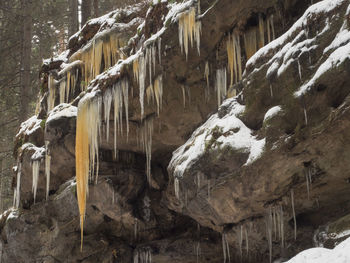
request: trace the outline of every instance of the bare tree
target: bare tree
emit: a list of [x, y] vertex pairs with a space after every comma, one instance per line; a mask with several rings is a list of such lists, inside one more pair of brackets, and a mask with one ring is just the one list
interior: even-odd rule
[[69, 37], [79, 30], [78, 15], [78, 0], [68, 0], [69, 4], [69, 18], [68, 35]]
[[22, 122], [27, 119], [29, 111], [29, 106], [31, 91], [31, 59], [32, 37], [32, 0], [22, 0], [21, 3], [23, 14], [22, 18], [23, 30], [22, 44], [21, 65], [21, 84], [20, 95], [21, 93], [20, 100], [20, 118]]

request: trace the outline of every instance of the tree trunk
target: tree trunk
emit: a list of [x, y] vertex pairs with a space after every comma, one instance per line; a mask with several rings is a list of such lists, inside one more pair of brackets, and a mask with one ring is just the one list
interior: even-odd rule
[[68, 0], [69, 4], [69, 24], [68, 33], [69, 37], [79, 30], [78, 15], [78, 0]]
[[30, 73], [31, 65], [32, 31], [32, 0], [22, 0], [21, 4], [23, 12], [22, 22], [23, 26], [22, 44], [21, 65], [21, 77], [20, 100], [20, 109], [19, 118], [21, 122], [27, 119], [29, 112], [29, 106], [31, 90], [31, 71]]
[[98, 17], [99, 15], [99, 1], [97, 0], [93, 0], [94, 10], [94, 17]]
[[91, 16], [91, 0], [82, 0], [81, 13], [82, 11], [82, 22], [81, 20], [82, 26], [88, 21]]

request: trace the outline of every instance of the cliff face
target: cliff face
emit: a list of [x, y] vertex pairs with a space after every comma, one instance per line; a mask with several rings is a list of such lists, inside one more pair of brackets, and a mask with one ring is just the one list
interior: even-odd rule
[[[277, 259], [286, 260], [302, 250], [321, 243], [331, 247], [348, 236], [339, 234], [350, 228], [346, 215], [349, 208], [348, 159], [350, 151], [349, 118], [349, 2], [345, 0], [323, 0], [311, 6], [303, 0], [273, 1], [241, 1], [219, 0], [198, 2], [138, 4], [90, 21], [70, 39], [67, 50], [59, 56], [45, 61], [40, 72], [42, 83], [36, 115], [22, 124], [16, 138], [15, 153], [18, 159], [14, 181], [15, 196], [13, 209], [3, 214], [0, 221], [1, 233], [1, 253], [3, 262], [268, 262]], [[81, 238], [84, 246], [80, 252]]]

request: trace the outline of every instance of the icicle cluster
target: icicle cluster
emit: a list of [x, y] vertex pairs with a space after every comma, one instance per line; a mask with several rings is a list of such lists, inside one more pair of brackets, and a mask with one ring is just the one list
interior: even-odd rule
[[216, 84], [215, 88], [217, 92], [218, 107], [221, 105], [222, 99], [226, 96], [227, 92], [227, 79], [226, 68], [221, 68], [223, 69], [218, 69], [216, 72]]
[[128, 117], [128, 103], [129, 85], [128, 80], [124, 78], [118, 81], [111, 89], [107, 89], [103, 97], [93, 94], [82, 99], [78, 105], [78, 109], [76, 135], [76, 168], [77, 190], [81, 227], [81, 236], [83, 232], [83, 225], [85, 214], [86, 199], [88, 191], [88, 182], [94, 179], [96, 183], [98, 179], [99, 159], [99, 143], [101, 131], [102, 117], [102, 102], [103, 100], [104, 114], [103, 118], [106, 123], [106, 131], [107, 141], [109, 138], [109, 122], [112, 105], [112, 101], [114, 105], [114, 150], [116, 155], [117, 141], [117, 132], [122, 133], [123, 105], [125, 109], [126, 123], [126, 130], [128, 135], [129, 130]]
[[95, 163], [97, 163], [97, 172], [98, 170], [98, 141], [100, 129], [101, 117], [101, 107], [102, 101], [101, 97], [97, 96], [91, 99], [87, 98], [80, 101], [78, 107], [76, 134], [76, 169], [77, 195], [80, 215], [81, 237], [81, 248], [82, 250], [83, 234], [83, 229], [86, 206], [86, 200], [88, 189], [88, 182], [94, 174]]
[[223, 249], [224, 263], [228, 262], [232, 262], [230, 260], [230, 252], [229, 245], [227, 240], [226, 233], [222, 233], [222, 245]]
[[[245, 52], [248, 59], [254, 55], [258, 49], [262, 47], [268, 43], [275, 39], [275, 33], [273, 19], [273, 15], [269, 16], [266, 20], [266, 23], [264, 20], [261, 14], [259, 16], [259, 26], [256, 28], [252, 28], [245, 32], [244, 37]], [[267, 34], [267, 43], [266, 42], [265, 34]]]
[[[155, 73], [156, 69], [156, 56], [157, 52], [155, 43], [152, 44], [145, 48], [145, 53], [141, 53], [133, 62], [133, 72], [135, 80], [139, 83], [139, 98], [141, 109], [141, 118], [144, 114], [144, 96], [146, 92], [147, 98], [152, 92], [156, 97], [157, 95], [159, 100], [157, 101], [158, 109], [158, 115], [159, 113], [159, 108], [161, 104], [161, 97], [159, 97], [162, 93], [162, 78], [160, 74], [153, 84], [153, 77]], [[158, 59], [159, 65], [161, 62], [161, 41], [158, 37], [158, 53], [159, 61]], [[146, 91], [146, 86], [147, 69], [148, 67], [149, 81], [149, 86]], [[152, 86], [158, 84], [157, 88]], [[153, 90], [153, 92], [150, 91]]]
[[[90, 81], [94, 79], [98, 75], [105, 69], [107, 69], [117, 63], [118, 59], [124, 58], [124, 56], [120, 49], [125, 43], [122, 43], [121, 39], [118, 38], [116, 34], [111, 34], [106, 37], [99, 39], [94, 38], [91, 44], [84, 49], [78, 51], [71, 56], [70, 61], [71, 62], [79, 60], [83, 62], [82, 72], [84, 81], [84, 86], [86, 87]], [[70, 79], [67, 71], [67, 86]], [[74, 87], [75, 81], [72, 81], [72, 87]], [[104, 65], [104, 68], [101, 66]], [[70, 77], [74, 77], [73, 75]]]
[[184, 50], [186, 57], [187, 60], [188, 56], [188, 51], [189, 41], [191, 44], [192, 48], [195, 41], [196, 45], [198, 54], [200, 54], [200, 45], [201, 25], [201, 21], [196, 21], [196, 13], [200, 15], [200, 7], [199, 2], [197, 7], [192, 7], [187, 11], [183, 13], [179, 16], [178, 22], [179, 38], [179, 42], [182, 54]]
[[152, 263], [152, 257], [151, 248], [147, 247], [145, 248], [140, 248], [135, 250], [133, 259], [133, 263]]
[[162, 75], [159, 75], [155, 80], [153, 84], [147, 87], [146, 92], [147, 101], [148, 103], [152, 102], [152, 103], [156, 102], [157, 108], [157, 115], [159, 116], [161, 108], [162, 108], [162, 104], [163, 88], [163, 84]]
[[283, 209], [281, 205], [277, 206], [269, 207], [267, 213], [265, 217], [266, 227], [268, 246], [269, 248], [270, 262], [272, 262], [272, 249], [273, 239], [278, 240], [280, 240], [282, 249], [284, 247], [284, 243], [285, 239], [284, 234], [284, 226]]
[[249, 258], [249, 248], [248, 231], [248, 227], [242, 224], [242, 226], [241, 224], [236, 232], [237, 236], [237, 241], [239, 248], [241, 263], [243, 259], [243, 241], [245, 241], [245, 249], [248, 256]]

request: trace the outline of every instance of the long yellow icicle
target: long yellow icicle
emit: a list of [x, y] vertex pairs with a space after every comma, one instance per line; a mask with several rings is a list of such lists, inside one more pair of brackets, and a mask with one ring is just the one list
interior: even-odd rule
[[265, 34], [264, 25], [264, 21], [261, 14], [259, 14], [259, 48], [262, 48], [265, 44]]
[[88, 188], [89, 165], [90, 161], [89, 157], [89, 153], [88, 118], [88, 103], [86, 100], [78, 109], [77, 121], [76, 134], [76, 147], [75, 151], [76, 157], [76, 174], [77, 192], [77, 196], [79, 208], [80, 221], [81, 233], [81, 251], [83, 244], [83, 232], [84, 222], [86, 207], [86, 196]]
[[80, 217], [81, 231], [81, 248], [82, 250], [84, 220], [86, 208], [86, 199], [88, 191], [88, 187], [89, 175], [91, 180], [94, 175], [96, 164], [96, 172], [95, 179], [97, 182], [98, 174], [98, 140], [100, 132], [101, 116], [101, 107], [102, 101], [101, 97], [95, 97], [91, 98], [87, 98], [83, 99], [79, 102], [78, 109], [76, 133], [76, 147], [75, 151], [76, 157], [76, 171], [77, 193]]
[[195, 41], [196, 43], [198, 54], [200, 54], [200, 41], [201, 27], [201, 23], [200, 21], [196, 21], [196, 9], [195, 7], [191, 7], [188, 11], [180, 15], [179, 20], [179, 40], [181, 51], [182, 52], [184, 51], [186, 55], [186, 60], [188, 57], [188, 48], [189, 42], [191, 43], [191, 47], [193, 47], [193, 42]]
[[247, 59], [248, 59], [254, 55], [256, 53], [257, 49], [257, 43], [256, 32], [256, 28], [253, 28], [251, 29], [245, 33], [244, 37], [246, 56], [247, 54]]

